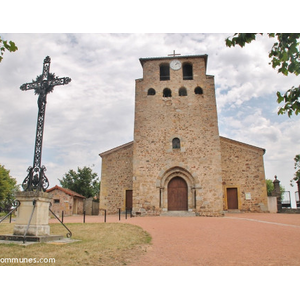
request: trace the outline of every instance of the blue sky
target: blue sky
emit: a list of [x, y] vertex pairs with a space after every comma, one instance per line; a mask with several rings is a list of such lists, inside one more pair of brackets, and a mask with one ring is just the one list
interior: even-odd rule
[[67, 76], [73, 78], [69, 85], [55, 87], [54, 92], [48, 95], [46, 113], [42, 163], [48, 168], [46, 174], [52, 187], [58, 183], [58, 179], [71, 169], [86, 166], [92, 167], [100, 176], [101, 168], [99, 153], [133, 140], [135, 78], [142, 78], [142, 68], [138, 58], [145, 57], [166, 56], [174, 50], [182, 55], [197, 54], [208, 54], [207, 74], [215, 76], [220, 135], [264, 148], [266, 152], [264, 157], [266, 178], [273, 179], [276, 174], [285, 188], [294, 194], [295, 188], [289, 187], [289, 181], [294, 175], [293, 162], [294, 156], [300, 153], [299, 145], [300, 135], [300, 117], [295, 116], [291, 117], [277, 115], [276, 90], [283, 91], [300, 82], [295, 76], [286, 77], [276, 72], [269, 64], [268, 52], [274, 41], [266, 36], [260, 37], [254, 42], [244, 48], [226, 48], [224, 40], [233, 33], [213, 33], [203, 34], [193, 33], [155, 34], [144, 33], [128, 34], [112, 33], [81, 33], [77, 34], [49, 33], [28, 34], [30, 33], [3, 33], [2, 38], [15, 41], [20, 50], [14, 53], [6, 53], [0, 67], [0, 115], [1, 129], [0, 162], [8, 168], [20, 184], [27, 174], [27, 167], [32, 164], [37, 112], [37, 98], [32, 90], [24, 92], [19, 89], [21, 84], [29, 82], [41, 73], [44, 58], [49, 55], [52, 59], [50, 72], [62, 77]]

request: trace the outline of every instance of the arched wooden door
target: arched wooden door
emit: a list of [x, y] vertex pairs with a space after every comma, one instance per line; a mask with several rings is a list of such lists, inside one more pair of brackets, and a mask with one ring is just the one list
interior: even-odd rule
[[188, 210], [188, 194], [187, 185], [185, 181], [185, 180], [180, 177], [175, 177], [169, 182], [168, 187], [168, 210], [171, 211], [184, 211]]

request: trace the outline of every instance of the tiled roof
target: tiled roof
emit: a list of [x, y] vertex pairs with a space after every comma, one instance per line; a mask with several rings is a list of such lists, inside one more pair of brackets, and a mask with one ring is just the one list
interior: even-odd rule
[[52, 191], [57, 189], [64, 192], [65, 193], [74, 197], [75, 195], [75, 197], [79, 197], [85, 199], [86, 197], [75, 192], [69, 189], [61, 187], [57, 185], [45, 191], [48, 192], [46, 193], [52, 192]]

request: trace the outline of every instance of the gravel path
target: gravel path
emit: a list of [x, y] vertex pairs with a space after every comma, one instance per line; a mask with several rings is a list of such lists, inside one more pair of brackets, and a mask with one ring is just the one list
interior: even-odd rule
[[[224, 217], [215, 218], [203, 217], [138, 217], [125, 219], [123, 215], [121, 222], [138, 225], [151, 234], [152, 242], [145, 254], [132, 261], [132, 265], [139, 266], [270, 266], [300, 266], [300, 214], [265, 214], [251, 213], [231, 214], [227, 213]], [[86, 222], [103, 222], [103, 216], [86, 216]], [[66, 217], [64, 223], [75, 222], [82, 222], [82, 216]], [[107, 216], [107, 222], [120, 222], [117, 216]]]

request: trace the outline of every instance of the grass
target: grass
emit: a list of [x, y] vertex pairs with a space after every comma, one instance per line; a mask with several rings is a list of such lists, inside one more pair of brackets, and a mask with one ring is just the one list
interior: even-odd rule
[[[39, 243], [26, 246], [18, 245], [12, 243], [8, 244], [0, 244], [0, 265], [15, 266], [49, 265], [58, 266], [121, 266], [129, 264], [146, 251], [146, 247], [151, 241], [151, 236], [141, 228], [135, 225], [119, 223], [89, 223], [83, 224], [74, 223], [70, 224], [66, 224], [73, 234], [72, 238], [79, 241], [67, 244], [61, 244]], [[65, 235], [67, 231], [63, 228], [61, 224], [50, 224], [51, 234], [56, 235]], [[0, 234], [12, 234], [14, 224], [2, 223], [0, 226]], [[53, 258], [55, 262], [32, 263], [28, 262], [30, 258], [36, 261]], [[27, 262], [13, 262], [12, 258], [24, 259], [27, 258]], [[10, 258], [9, 262], [3, 260]]]

